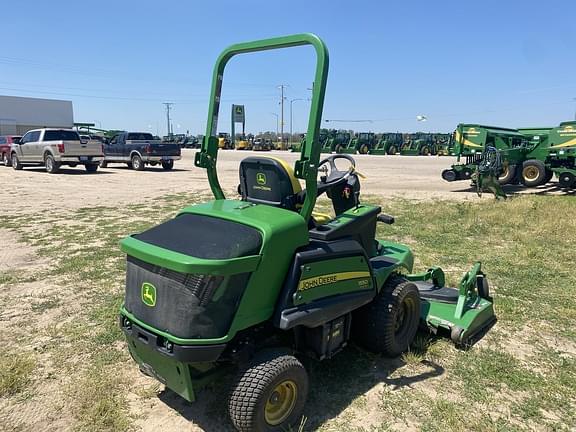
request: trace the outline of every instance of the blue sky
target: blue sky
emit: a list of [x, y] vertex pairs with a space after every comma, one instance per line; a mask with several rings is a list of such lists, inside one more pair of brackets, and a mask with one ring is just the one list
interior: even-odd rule
[[[301, 32], [315, 32], [327, 43], [330, 54], [330, 71], [323, 119], [368, 120], [372, 122], [327, 123], [323, 126], [378, 131], [450, 131], [460, 122], [472, 122], [512, 127], [550, 125], [573, 118], [576, 107], [576, 25], [576, 1], [487, 1], [477, 2], [451, 1], [256, 1], [46, 1], [6, 0], [2, 6], [2, 49], [0, 53], [0, 94], [73, 100], [76, 121], [95, 122], [102, 127], [167, 133], [163, 101], [174, 102], [173, 123], [175, 132], [203, 133], [213, 63], [221, 50], [232, 43]], [[280, 109], [278, 84], [288, 84], [287, 99], [308, 98], [313, 74], [314, 58], [311, 48], [296, 48], [233, 58], [226, 71], [219, 130], [228, 131], [230, 103], [246, 104], [248, 131], [274, 130]], [[305, 130], [308, 104], [305, 100], [293, 102], [294, 131]], [[426, 123], [416, 122], [417, 114], [429, 117]], [[289, 129], [289, 108], [287, 104], [285, 130]]]

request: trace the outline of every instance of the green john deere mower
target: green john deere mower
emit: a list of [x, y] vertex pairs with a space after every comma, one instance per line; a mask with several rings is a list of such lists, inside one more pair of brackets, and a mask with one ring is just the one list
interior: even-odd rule
[[[445, 287], [443, 270], [435, 267], [419, 274], [412, 274], [414, 257], [408, 246], [375, 238], [377, 222], [392, 223], [394, 218], [381, 214], [381, 208], [360, 203], [360, 181], [352, 155], [337, 154], [320, 161], [319, 131], [328, 71], [328, 52], [323, 42], [315, 35], [303, 34], [232, 45], [217, 60], [213, 76], [206, 135], [194, 164], [205, 169], [215, 200], [184, 208], [175, 218], [121, 241], [122, 250], [127, 254], [126, 296], [118, 317], [131, 354], [143, 373], [153, 377], [190, 402], [201, 396], [197, 391], [227, 370], [237, 373], [229, 394], [228, 409], [233, 424], [239, 431], [283, 431], [299, 421], [304, 410], [309, 382], [300, 358], [307, 356], [320, 360], [332, 358], [351, 341], [377, 353], [395, 357], [409, 348], [420, 324], [435, 332], [445, 332], [458, 344], [466, 344], [496, 321], [487, 282], [478, 262], [464, 277], [458, 289]], [[307, 134], [294, 168], [274, 157], [249, 156], [240, 163], [240, 199], [226, 199], [219, 183], [216, 167], [219, 146], [217, 132], [220, 95], [225, 65], [234, 55], [290, 47], [312, 44], [318, 57]], [[317, 197], [325, 193], [332, 201], [335, 217], [314, 212]]]

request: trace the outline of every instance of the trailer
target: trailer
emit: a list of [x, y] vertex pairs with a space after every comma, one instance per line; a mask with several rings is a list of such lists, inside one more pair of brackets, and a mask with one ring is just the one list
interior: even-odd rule
[[575, 186], [576, 182], [576, 121], [566, 121], [553, 128], [527, 128], [519, 129], [519, 131], [528, 137], [534, 145], [532, 150], [527, 156], [522, 174], [529, 181], [537, 181], [543, 177], [547, 183], [555, 174], [558, 179], [559, 184], [562, 188], [571, 189]]
[[[532, 149], [534, 145], [526, 136], [515, 129], [475, 124], [459, 124], [454, 134], [454, 154], [457, 158], [457, 163], [442, 172], [442, 178], [447, 181], [469, 180], [476, 170], [485, 147], [490, 146], [496, 148], [500, 153], [503, 165], [503, 172], [499, 179], [500, 184], [518, 183], [526, 156]], [[535, 186], [530, 183], [530, 187]]]

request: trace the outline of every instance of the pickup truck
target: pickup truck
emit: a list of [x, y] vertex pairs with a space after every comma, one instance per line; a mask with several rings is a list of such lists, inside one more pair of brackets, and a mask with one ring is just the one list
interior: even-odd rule
[[158, 139], [154, 139], [153, 134], [142, 132], [124, 132], [114, 136], [109, 143], [104, 145], [104, 159], [100, 165], [103, 169], [110, 163], [126, 163], [129, 167], [139, 171], [144, 169], [147, 164], [154, 166], [160, 164], [164, 170], [171, 170], [174, 165], [174, 161], [181, 159], [181, 153], [180, 146], [175, 143], [163, 143]]
[[16, 170], [20, 170], [26, 165], [43, 165], [48, 173], [57, 173], [62, 165], [73, 167], [83, 164], [87, 172], [96, 172], [99, 164], [103, 157], [103, 147], [101, 143], [94, 141], [83, 141], [76, 130], [67, 129], [45, 128], [28, 131], [17, 143], [12, 143], [10, 155], [12, 167]]
[[11, 135], [6, 135], [4, 136], [0, 136], [0, 162], [4, 164], [4, 166], [11, 166], [10, 156], [10, 152], [12, 143], [16, 143], [20, 140], [21, 136]]

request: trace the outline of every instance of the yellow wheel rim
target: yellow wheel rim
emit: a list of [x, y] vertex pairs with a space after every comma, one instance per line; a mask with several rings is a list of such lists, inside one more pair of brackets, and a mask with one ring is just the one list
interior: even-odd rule
[[539, 174], [539, 169], [533, 166], [529, 166], [524, 168], [523, 172], [523, 176], [525, 180], [535, 180], [538, 178]]
[[270, 395], [266, 403], [265, 410], [265, 419], [268, 424], [274, 426], [279, 425], [289, 417], [295, 405], [297, 399], [298, 391], [297, 387], [294, 381], [290, 380], [285, 380], [276, 386]]

